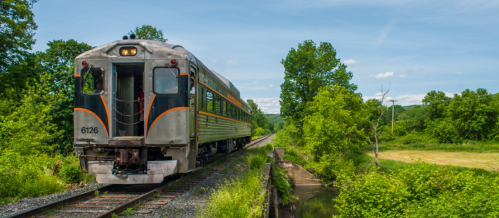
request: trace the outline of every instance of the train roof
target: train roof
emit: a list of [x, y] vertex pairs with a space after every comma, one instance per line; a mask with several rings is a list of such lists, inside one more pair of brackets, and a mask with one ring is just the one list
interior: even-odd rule
[[125, 40], [119, 40], [95, 47], [90, 50], [83, 53], [77, 56], [76, 60], [83, 58], [88, 59], [105, 59], [117, 57], [108, 52], [117, 46], [130, 45], [138, 45], [148, 52], [152, 54], [154, 50], [155, 57], [152, 59], [169, 59], [173, 58], [182, 59], [187, 59], [192, 62], [193, 62], [198, 66], [204, 68], [205, 72], [210, 73], [224, 84], [228, 90], [230, 90], [236, 94], [237, 98], [251, 111], [251, 107], [244, 100], [240, 98], [240, 94], [238, 89], [227, 79], [221, 75], [210, 69], [205, 65], [190, 52], [181, 46], [153, 40], [143, 39], [129, 39]]

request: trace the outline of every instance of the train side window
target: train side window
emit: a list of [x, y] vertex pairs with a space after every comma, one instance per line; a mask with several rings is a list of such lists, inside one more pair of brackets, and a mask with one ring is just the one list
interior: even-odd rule
[[83, 76], [82, 81], [82, 93], [85, 94], [97, 94], [101, 93], [104, 89], [104, 77], [102, 69], [98, 68], [97, 69], [93, 69], [89, 72], [88, 73], [88, 68], [82, 70], [82, 74], [81, 75]]
[[232, 114], [234, 119], [237, 119], [236, 108], [233, 104], [232, 109]]
[[214, 101], [213, 97], [214, 99], [213, 93], [211, 91], [207, 91], [207, 96], [206, 100], [207, 104], [207, 111], [213, 112]]
[[227, 108], [226, 110], [227, 104], [225, 100], [222, 100], [222, 114], [223, 116], [227, 116]]
[[200, 89], [198, 92], [198, 98], [199, 110], [205, 110], [204, 103], [205, 102], [204, 95], [204, 87], [200, 86], [199, 85]]
[[161, 94], [174, 94], [178, 93], [178, 75], [179, 70], [176, 68], [155, 68], [154, 71], [154, 82], [153, 80], [154, 93]]
[[220, 102], [221, 100], [219, 96], [217, 95], [216, 94], [215, 107], [215, 113], [217, 114], [221, 114], [221, 108], [220, 106], [221, 102]]
[[232, 107], [230, 103], [227, 103], [227, 111], [228, 117], [232, 118], [231, 107]]

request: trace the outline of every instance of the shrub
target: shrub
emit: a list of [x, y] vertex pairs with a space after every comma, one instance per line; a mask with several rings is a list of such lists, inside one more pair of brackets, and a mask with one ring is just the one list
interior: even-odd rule
[[342, 217], [399, 217], [407, 203], [407, 199], [411, 196], [407, 189], [406, 185], [402, 182], [376, 172], [371, 175], [359, 176], [356, 180], [351, 181], [353, 183], [341, 185], [342, 189], [336, 201], [340, 204], [339, 209]]
[[83, 174], [80, 167], [78, 166], [79, 160], [73, 155], [66, 157], [61, 165], [59, 174], [63, 180], [67, 183], [78, 183], [83, 180]]
[[407, 134], [406, 136], [402, 138], [402, 143], [405, 144], [412, 144], [417, 143], [422, 141], [420, 136], [419, 136], [412, 134]]
[[392, 217], [396, 216], [405, 217], [493, 217], [499, 216], [499, 177], [493, 174], [459, 168], [452, 168], [419, 162], [415, 164], [406, 164], [401, 168], [391, 174], [375, 172], [371, 175], [362, 175], [342, 184], [340, 194], [337, 200], [340, 204], [341, 217]]
[[283, 205], [287, 205], [290, 201], [294, 199], [299, 199], [295, 196], [293, 196], [289, 193], [293, 190], [288, 182], [288, 178], [285, 172], [285, 170], [279, 168], [275, 162], [273, 162], [272, 165], [272, 177], [274, 182], [273, 184], [276, 188], [277, 190], [280, 194], [283, 201]]

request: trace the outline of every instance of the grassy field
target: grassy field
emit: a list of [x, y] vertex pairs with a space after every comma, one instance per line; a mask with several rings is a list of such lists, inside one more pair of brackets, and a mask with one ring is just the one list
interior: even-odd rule
[[[499, 171], [499, 153], [487, 153], [465, 152], [454, 152], [434, 151], [412, 150], [390, 150], [386, 151], [379, 152], [379, 158], [384, 159], [400, 161], [410, 163], [416, 162], [420, 159], [425, 162], [437, 164], [442, 165], [448, 165], [471, 168], [476, 168], [483, 169], [491, 171]], [[368, 155], [373, 157], [374, 153], [369, 151]]]

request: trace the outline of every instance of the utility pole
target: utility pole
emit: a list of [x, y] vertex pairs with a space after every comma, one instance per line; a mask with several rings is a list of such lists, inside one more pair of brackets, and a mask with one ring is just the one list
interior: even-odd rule
[[392, 102], [392, 133], [393, 135], [394, 121], [394, 102], [397, 102], [397, 100], [392, 100], [394, 99], [388, 101]]

